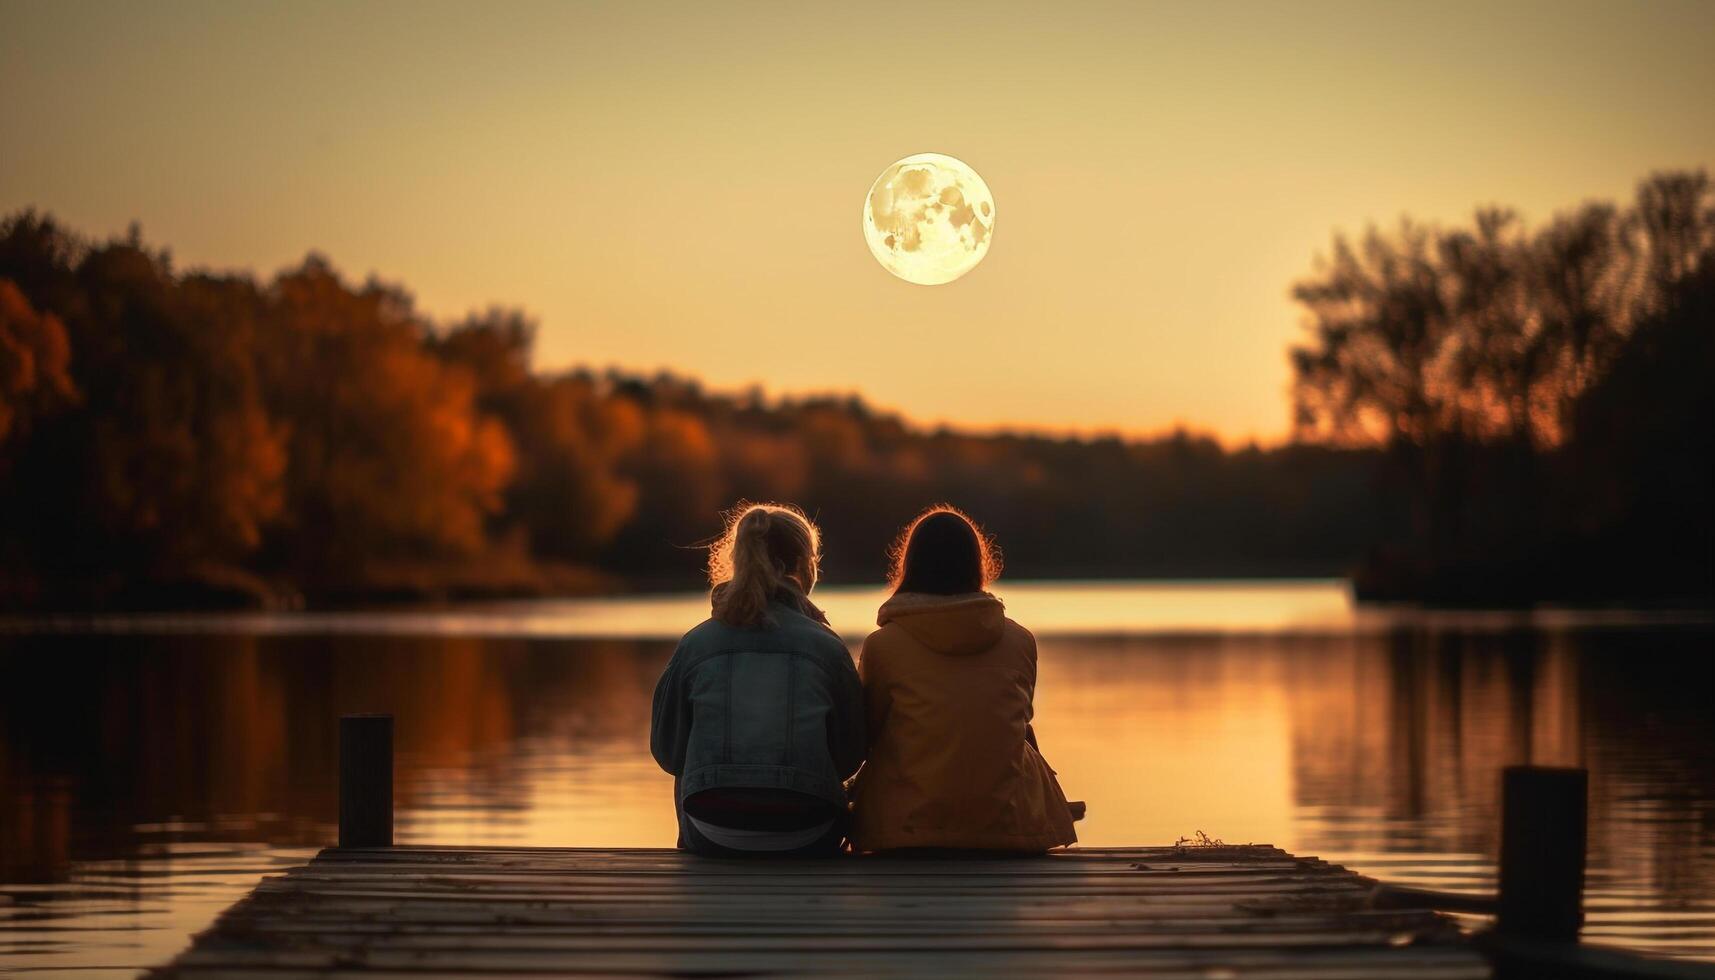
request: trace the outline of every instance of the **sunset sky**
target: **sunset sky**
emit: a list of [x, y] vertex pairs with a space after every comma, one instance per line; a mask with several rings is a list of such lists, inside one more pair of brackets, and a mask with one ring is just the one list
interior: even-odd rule
[[[1285, 347], [1299, 331], [1287, 291], [1334, 232], [1400, 216], [1459, 221], [1479, 202], [1515, 204], [1532, 221], [1588, 198], [1623, 199], [1649, 170], [1715, 164], [1715, 3], [1639, 4], [891, 4], [57, 3], [0, 1], [0, 211], [35, 206], [90, 234], [118, 234], [134, 219], [184, 267], [246, 268], [268, 275], [318, 249], [353, 279], [372, 273], [408, 285], [428, 313], [446, 318], [492, 304], [524, 307], [542, 322], [537, 364], [671, 368], [724, 388], [760, 384], [771, 392], [854, 391], [921, 422], [1148, 433], [1182, 421], [1232, 439], [1278, 439], [1287, 431]], [[960, 281], [928, 288], [894, 279], [870, 256], [859, 227], [865, 191], [892, 160], [931, 149], [968, 161], [993, 189], [998, 219], [987, 259]]]

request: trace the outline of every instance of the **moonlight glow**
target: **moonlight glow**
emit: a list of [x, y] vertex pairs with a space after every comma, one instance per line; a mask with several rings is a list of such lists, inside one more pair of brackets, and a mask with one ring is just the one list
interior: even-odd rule
[[954, 157], [936, 153], [923, 153], [903, 158], [885, 169], [870, 188], [863, 210], [863, 229], [868, 246], [882, 266], [895, 275], [910, 282], [927, 285], [945, 284], [961, 277], [980, 262], [988, 250], [994, 227], [995, 207], [990, 189], [971, 167]]

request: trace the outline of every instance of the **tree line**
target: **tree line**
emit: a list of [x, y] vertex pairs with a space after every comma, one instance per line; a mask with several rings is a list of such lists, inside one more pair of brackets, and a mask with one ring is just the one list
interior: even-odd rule
[[1531, 231], [1505, 210], [1482, 210], [1470, 230], [1411, 225], [1336, 245], [1294, 292], [1307, 311], [1308, 340], [1293, 350], [1295, 440], [1281, 447], [1224, 449], [1214, 438], [1181, 430], [1154, 439], [1070, 438], [925, 429], [848, 396], [782, 398], [707, 390], [687, 377], [531, 368], [535, 321], [501, 307], [444, 323], [423, 315], [400, 285], [349, 281], [317, 254], [265, 281], [247, 274], [184, 270], [138, 234], [94, 242], [31, 210], [0, 222], [0, 603], [14, 607], [93, 607], [367, 601], [697, 585], [701, 542], [719, 530], [719, 512], [742, 498], [795, 500], [823, 524], [830, 580], [879, 581], [892, 533], [926, 503], [955, 500], [999, 536], [1013, 577], [1355, 574], [1372, 595], [1475, 601], [1709, 594], [1709, 402], [1713, 209], [1706, 179], [1685, 174], [1651, 178], [1629, 208], [1592, 204]]
[[1378, 447], [1378, 488], [1402, 509], [1366, 547], [1356, 584], [1367, 595], [1458, 602], [1648, 598], [1710, 602], [1715, 580], [1715, 195], [1704, 172], [1660, 173], [1642, 181], [1631, 204], [1587, 203], [1532, 229], [1508, 208], [1480, 208], [1469, 227], [1433, 228], [1406, 220], [1389, 233], [1372, 229], [1357, 242], [1341, 237], [1292, 293], [1307, 311], [1308, 340], [1292, 349], [1294, 418], [1299, 440]]

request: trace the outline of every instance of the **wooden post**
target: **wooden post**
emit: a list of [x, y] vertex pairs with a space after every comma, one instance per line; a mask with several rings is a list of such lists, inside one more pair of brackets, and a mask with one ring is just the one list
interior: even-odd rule
[[390, 847], [393, 843], [393, 716], [386, 714], [343, 715], [340, 720], [339, 754], [340, 758], [339, 847]]
[[1587, 772], [1582, 769], [1514, 766], [1503, 771], [1502, 826], [1497, 932], [1504, 936], [1558, 942], [1577, 942], [1582, 922], [1582, 897], [1585, 862], [1587, 805]]

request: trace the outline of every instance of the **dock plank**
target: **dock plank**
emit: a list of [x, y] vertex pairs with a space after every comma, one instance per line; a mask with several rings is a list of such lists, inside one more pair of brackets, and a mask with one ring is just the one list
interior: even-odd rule
[[417, 975], [912, 975], [959, 976], [1100, 974], [1293, 979], [1327, 977], [1476, 978], [1491, 976], [1488, 965], [1449, 919], [1430, 912], [1378, 909], [1372, 902], [1374, 883], [1335, 865], [1261, 845], [1244, 847], [1075, 849], [1038, 858], [876, 858], [799, 861], [745, 861], [699, 858], [672, 850], [412, 847], [324, 851], [307, 865], [265, 880], [155, 976], [163, 978], [329, 977], [401, 973]]

